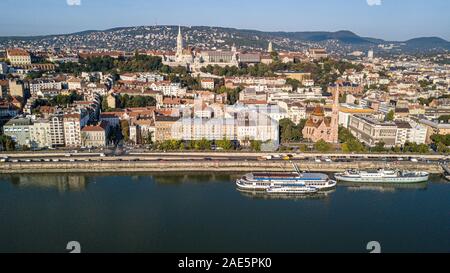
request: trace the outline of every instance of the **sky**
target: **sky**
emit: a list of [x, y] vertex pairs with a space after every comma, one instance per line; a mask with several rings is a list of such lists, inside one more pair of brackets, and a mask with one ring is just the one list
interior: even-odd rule
[[450, 41], [450, 0], [444, 0], [207, 0], [68, 0], [1, 0], [0, 36], [20, 36], [71, 33], [86, 30], [102, 30], [114, 27], [150, 25], [217, 26], [251, 29], [266, 31], [327, 31], [350, 30], [361, 36], [397, 41], [402, 41], [417, 37], [437, 36]]

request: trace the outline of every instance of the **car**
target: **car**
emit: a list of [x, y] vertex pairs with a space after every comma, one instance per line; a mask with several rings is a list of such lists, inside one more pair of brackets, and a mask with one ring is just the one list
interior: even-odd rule
[[414, 158], [411, 158], [410, 161], [413, 162], [418, 162], [418, 159]]
[[315, 160], [316, 163], [321, 163], [321, 160], [317, 158]]

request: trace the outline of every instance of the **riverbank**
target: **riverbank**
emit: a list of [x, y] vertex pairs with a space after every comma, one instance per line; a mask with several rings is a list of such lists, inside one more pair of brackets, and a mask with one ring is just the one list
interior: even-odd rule
[[[84, 162], [86, 161], [68, 162], [5, 162], [0, 164], [0, 173], [7, 174], [22, 173], [70, 173], [79, 172], [86, 173], [151, 172], [240, 172], [265, 171], [292, 171], [292, 163], [288, 161], [256, 161], [235, 160], [231, 161], [223, 160], [207, 160], [163, 161], [112, 161]], [[437, 163], [421, 163], [405, 161], [401, 162], [365, 161], [341, 162], [328, 162], [292, 161], [298, 165], [301, 170], [315, 172], [338, 172], [350, 169], [365, 169], [392, 168], [406, 170], [415, 170], [426, 171], [433, 174], [439, 174], [443, 173], [442, 167]]]

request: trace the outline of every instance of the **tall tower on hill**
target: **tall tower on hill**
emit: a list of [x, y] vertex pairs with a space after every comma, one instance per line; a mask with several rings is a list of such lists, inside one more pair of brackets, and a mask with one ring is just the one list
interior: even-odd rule
[[183, 53], [183, 39], [181, 31], [181, 26], [179, 26], [179, 29], [177, 39], [177, 44], [176, 55], [177, 57], [181, 57]]

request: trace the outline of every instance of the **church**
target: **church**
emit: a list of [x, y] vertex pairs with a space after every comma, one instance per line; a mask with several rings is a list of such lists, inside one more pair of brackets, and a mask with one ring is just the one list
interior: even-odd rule
[[322, 139], [326, 142], [331, 143], [338, 143], [338, 126], [339, 104], [339, 92], [337, 89], [333, 97], [333, 106], [332, 113], [331, 117], [326, 117], [324, 111], [323, 107], [317, 105], [306, 122], [305, 126], [302, 131], [303, 138], [311, 140], [312, 142], [316, 142]]

